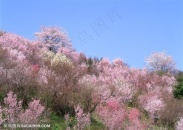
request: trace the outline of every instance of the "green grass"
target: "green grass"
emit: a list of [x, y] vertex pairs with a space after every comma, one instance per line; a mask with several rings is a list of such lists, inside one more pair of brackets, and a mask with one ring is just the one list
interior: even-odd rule
[[[49, 120], [50, 120], [51, 127], [49, 128], [42, 128], [38, 130], [65, 130], [67, 126], [66, 126], [64, 117], [62, 116], [58, 116], [54, 113], [52, 113]], [[87, 130], [106, 130], [105, 127], [101, 122], [94, 118], [92, 118], [91, 121], [90, 127], [89, 125], [86, 129]], [[70, 117], [73, 118], [74, 120], [74, 117]]]
[[60, 117], [58, 116], [54, 113], [52, 113], [50, 119], [51, 124], [50, 122], [51, 126], [51, 130], [65, 130], [66, 128], [65, 121], [64, 117]]

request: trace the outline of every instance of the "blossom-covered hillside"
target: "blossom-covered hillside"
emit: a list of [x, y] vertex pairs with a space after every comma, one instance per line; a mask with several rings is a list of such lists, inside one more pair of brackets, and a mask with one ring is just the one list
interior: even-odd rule
[[183, 103], [181, 99], [174, 98], [174, 92], [177, 84], [175, 71], [175, 66], [172, 57], [168, 56], [163, 52], [154, 54], [147, 59], [147, 66], [142, 69], [137, 69], [129, 67], [122, 59], [115, 59], [111, 62], [105, 58], [100, 59], [96, 58], [86, 57], [84, 53], [78, 52], [74, 49], [66, 33], [59, 28], [55, 27], [43, 27], [40, 32], [35, 33], [37, 40], [29, 40], [15, 34], [5, 32], [1, 32], [0, 37], [0, 119], [1, 129], [5, 124], [26, 123], [47, 123], [51, 122], [50, 129], [67, 129], [82, 130], [86, 129], [127, 130], [141, 130], [164, 129], [170, 129], [183, 130]]

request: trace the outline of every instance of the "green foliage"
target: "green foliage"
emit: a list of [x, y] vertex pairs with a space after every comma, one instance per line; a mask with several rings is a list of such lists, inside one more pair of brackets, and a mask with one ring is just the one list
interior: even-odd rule
[[[65, 130], [67, 126], [66, 122], [63, 116], [58, 116], [54, 111], [52, 114], [51, 112], [50, 118], [49, 118], [51, 126], [50, 129], [53, 130]], [[87, 130], [105, 130], [105, 126], [99, 121], [94, 118], [91, 118], [91, 122], [90, 126], [85, 129]], [[68, 126], [70, 126], [70, 128], [74, 128], [73, 127], [76, 123], [77, 122], [75, 117], [71, 116], [73, 117], [70, 117], [70, 120]], [[42, 129], [38, 129], [40, 130], [44, 130], [44, 128], [40, 128]]]
[[173, 93], [175, 98], [180, 99], [182, 99], [183, 97], [183, 76], [178, 76], [177, 81], [177, 86], [176, 84], [175, 89]]
[[91, 122], [90, 127], [87, 127], [86, 130], [106, 130], [106, 128], [102, 123], [100, 119], [99, 120], [97, 116], [94, 112], [91, 117]]
[[65, 130], [66, 128], [65, 120], [64, 117], [59, 116], [58, 117], [56, 113], [52, 113], [50, 117], [51, 124], [50, 122], [51, 126], [51, 130]]
[[86, 130], [105, 130], [105, 126], [104, 125], [100, 123], [95, 121], [96, 122], [91, 122], [90, 128], [89, 126]]
[[0, 95], [0, 102], [3, 102], [5, 97], [6, 97], [6, 93], [1, 92]]
[[183, 98], [183, 82], [181, 83], [180, 83], [177, 85], [175, 90], [174, 91], [174, 97], [179, 99]]

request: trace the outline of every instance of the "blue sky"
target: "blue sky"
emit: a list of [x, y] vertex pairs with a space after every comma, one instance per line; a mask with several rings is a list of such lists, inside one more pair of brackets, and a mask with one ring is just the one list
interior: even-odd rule
[[111, 60], [115, 58], [120, 58], [132, 67], [141, 68], [145, 66], [145, 59], [154, 52], [161, 51], [165, 51], [167, 54], [172, 56], [176, 62], [177, 68], [183, 70], [183, 0], [0, 0], [0, 28], [3, 30], [21, 35], [29, 39], [35, 39], [34, 33], [39, 31], [41, 26], [59, 26], [67, 32], [75, 49], [78, 51], [84, 52], [87, 56], [105, 57]]

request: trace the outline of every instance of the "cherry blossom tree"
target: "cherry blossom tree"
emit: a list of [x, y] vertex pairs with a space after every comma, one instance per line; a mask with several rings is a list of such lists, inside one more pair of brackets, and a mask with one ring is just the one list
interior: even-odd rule
[[156, 123], [157, 119], [161, 118], [160, 117], [160, 112], [164, 109], [165, 105], [164, 100], [163, 102], [163, 98], [161, 98], [161, 91], [157, 86], [157, 88], [153, 90], [149, 90], [149, 92], [145, 93], [146, 94], [140, 96], [139, 98], [140, 100], [140, 104], [142, 105], [143, 109], [147, 111], [149, 115], [150, 118], [153, 119], [154, 123]]
[[169, 56], [164, 52], [155, 52], [146, 59], [146, 64], [149, 69], [155, 71], [163, 71], [165, 72], [170, 71], [170, 72], [175, 70], [175, 63], [174, 59], [170, 56]]
[[119, 102], [119, 100], [118, 102], [115, 98], [111, 98], [109, 99], [105, 102], [101, 103], [97, 108], [97, 113], [107, 128], [107, 129], [112, 130], [120, 130], [124, 127], [125, 111], [125, 107], [121, 106]]
[[5, 33], [5, 34], [1, 36], [0, 41], [0, 43], [3, 49], [5, 49], [11, 53], [14, 57], [17, 56], [16, 58], [21, 59], [26, 59], [30, 61], [28, 62], [35, 63], [37, 61], [38, 61], [39, 54], [40, 44], [39, 42], [29, 40], [23, 37], [19, 36], [15, 34], [9, 33]]
[[86, 61], [86, 58], [84, 54], [82, 53], [77, 52], [74, 50], [70, 48], [65, 47], [61, 47], [58, 49], [58, 53], [65, 55], [66, 57], [75, 63], [80, 64], [85, 61]]
[[57, 52], [55, 51], [57, 51], [59, 47], [65, 47], [70, 49], [72, 48], [71, 43], [65, 32], [58, 27], [42, 27], [40, 32], [35, 33], [35, 34], [37, 38], [41, 43], [45, 44], [45, 46], [51, 51]]

